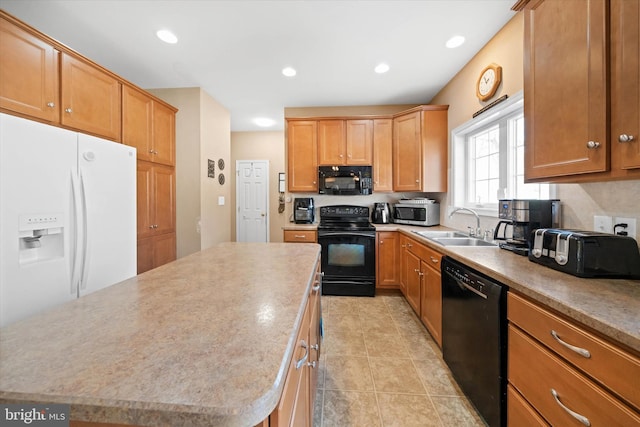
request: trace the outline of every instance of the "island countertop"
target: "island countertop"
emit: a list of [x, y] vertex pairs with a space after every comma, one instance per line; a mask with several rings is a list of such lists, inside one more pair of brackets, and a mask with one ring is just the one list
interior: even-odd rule
[[25, 320], [0, 329], [0, 402], [66, 403], [71, 405], [71, 418], [84, 421], [159, 426], [186, 426], [209, 425], [251, 426], [268, 417], [279, 401], [309, 292], [315, 276], [320, 250], [317, 244], [249, 243], [224, 243], [199, 252]]

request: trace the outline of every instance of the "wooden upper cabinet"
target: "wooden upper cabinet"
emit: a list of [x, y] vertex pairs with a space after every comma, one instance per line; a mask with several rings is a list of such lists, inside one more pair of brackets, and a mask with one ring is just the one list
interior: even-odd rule
[[525, 8], [524, 77], [526, 134], [525, 155], [525, 179], [530, 180], [605, 171], [609, 168], [607, 115], [608, 101], [607, 87], [608, 71], [608, 2], [604, 0], [574, 0], [552, 1], [535, 0], [528, 3]]
[[373, 122], [373, 188], [374, 192], [389, 192], [393, 191], [393, 149], [392, 142], [393, 132], [392, 119], [375, 119]]
[[62, 52], [61, 67], [61, 123], [66, 126], [110, 139], [121, 140], [121, 84], [117, 79], [96, 67], [78, 58]]
[[59, 121], [59, 80], [58, 69], [59, 53], [54, 47], [0, 16], [0, 108], [9, 110], [43, 120], [54, 122]]
[[318, 136], [318, 165], [342, 165], [346, 164], [346, 159], [345, 146], [346, 142], [345, 131], [345, 120], [320, 120], [317, 122]]
[[153, 101], [153, 148], [154, 162], [169, 165], [175, 165], [175, 112], [170, 108], [156, 101]]
[[124, 85], [123, 90], [123, 120], [122, 143], [137, 147], [137, 159], [170, 165], [174, 165], [175, 161], [175, 111], [155, 100], [147, 94], [134, 88]]
[[420, 112], [413, 112], [395, 118], [393, 122], [393, 190], [398, 191], [420, 191], [422, 185], [421, 178], [421, 159], [422, 153], [420, 139]]
[[611, 0], [612, 78], [612, 103], [611, 108], [612, 122], [611, 137], [613, 166], [623, 170], [635, 169], [640, 168], [640, 26], [640, 1]]
[[338, 165], [372, 165], [373, 161], [373, 120], [318, 120], [318, 164], [327, 166]]
[[152, 161], [153, 115], [153, 100], [147, 95], [129, 86], [124, 85], [122, 94], [123, 116], [122, 143], [137, 148], [137, 158], [140, 160]]
[[433, 192], [447, 192], [448, 142], [448, 105], [423, 105], [415, 108], [406, 113], [395, 117], [393, 123], [393, 190], [399, 192], [410, 191]]
[[318, 187], [317, 183], [318, 175], [318, 155], [317, 132], [317, 122], [314, 120], [305, 120], [301, 121], [287, 121], [288, 188], [289, 192], [318, 192]]
[[351, 165], [360, 165], [371, 166], [373, 163], [373, 120], [364, 119], [362, 120], [346, 120], [346, 143], [345, 147], [346, 159], [346, 164]]
[[147, 162], [138, 162], [137, 169], [137, 230], [138, 238], [148, 237], [153, 235], [175, 231], [175, 175], [174, 168], [162, 165], [157, 165]]

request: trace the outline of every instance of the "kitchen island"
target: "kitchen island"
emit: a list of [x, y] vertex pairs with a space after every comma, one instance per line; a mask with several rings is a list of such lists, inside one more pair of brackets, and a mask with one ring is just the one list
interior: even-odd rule
[[319, 263], [320, 247], [315, 244], [294, 245], [279, 243], [224, 243], [181, 259], [0, 330], [0, 403], [34, 402], [71, 404], [71, 420], [154, 426], [250, 426], [259, 424], [271, 414], [282, 396], [285, 381]]

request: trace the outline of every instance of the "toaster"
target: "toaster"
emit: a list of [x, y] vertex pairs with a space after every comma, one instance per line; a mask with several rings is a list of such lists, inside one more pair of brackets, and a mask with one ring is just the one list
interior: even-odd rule
[[543, 228], [534, 230], [530, 242], [529, 260], [560, 271], [580, 277], [604, 277], [640, 279], [640, 254], [636, 240], [630, 237], [589, 231]]

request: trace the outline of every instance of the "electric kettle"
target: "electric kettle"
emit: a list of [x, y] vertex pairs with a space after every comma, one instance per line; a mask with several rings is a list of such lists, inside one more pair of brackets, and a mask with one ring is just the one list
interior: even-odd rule
[[372, 212], [372, 223], [381, 224], [385, 224], [389, 223], [391, 218], [390, 207], [388, 203], [374, 203], [374, 208]]

